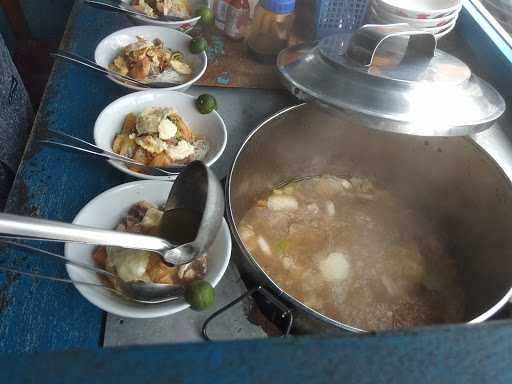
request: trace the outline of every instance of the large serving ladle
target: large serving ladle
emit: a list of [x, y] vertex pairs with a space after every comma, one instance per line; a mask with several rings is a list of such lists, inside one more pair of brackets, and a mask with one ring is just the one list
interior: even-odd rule
[[214, 240], [220, 227], [224, 209], [224, 200], [221, 185], [217, 178], [205, 164], [199, 161], [194, 161], [185, 167], [174, 182], [166, 204], [159, 229], [159, 237], [101, 229], [85, 226], [4, 213], [0, 213], [0, 234], [12, 235], [22, 238], [45, 240], [54, 240], [66, 242], [75, 242], [143, 250], [158, 253], [164, 262], [171, 266], [177, 266], [191, 262], [206, 251]]
[[[144, 250], [158, 253], [164, 262], [172, 266], [187, 264], [206, 252], [214, 240], [220, 228], [224, 209], [224, 199], [220, 183], [211, 170], [202, 162], [195, 161], [187, 165], [174, 182], [165, 206], [159, 229], [160, 237], [101, 229], [4, 213], [0, 213], [0, 234], [9, 235], [0, 237], [6, 239], [46, 240], [84, 243]], [[133, 300], [148, 303], [164, 302], [183, 295], [183, 287], [174, 285], [138, 282], [125, 282], [106, 271], [98, 272], [97, 268], [68, 260], [67, 263], [94, 271], [111, 278], [115, 281], [114, 290]], [[21, 273], [36, 277], [48, 278], [44, 276], [3, 268], [1, 270]], [[62, 259], [62, 256], [43, 251], [47, 254]], [[97, 285], [92, 283], [74, 282], [78, 284]], [[64, 281], [67, 279], [49, 278], [52, 280]], [[34, 251], [42, 251], [33, 247]], [[106, 286], [102, 288], [112, 289]]]

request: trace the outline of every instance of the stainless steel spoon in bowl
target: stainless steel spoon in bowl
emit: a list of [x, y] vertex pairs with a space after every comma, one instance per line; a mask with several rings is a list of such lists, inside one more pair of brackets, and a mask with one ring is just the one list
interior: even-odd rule
[[104, 0], [100, 1], [90, 0], [85, 0], [84, 3], [92, 7], [113, 12], [120, 13], [137, 16], [141, 16], [149, 19], [166, 22], [180, 21], [184, 21], [185, 19], [177, 16], [169, 15], [162, 15], [150, 16], [142, 12], [136, 10], [128, 5], [121, 2], [115, 2]]
[[0, 267], [0, 271], [16, 273], [32, 277], [54, 281], [84, 285], [96, 287], [108, 290], [121, 295], [131, 300], [147, 304], [155, 304], [175, 300], [184, 296], [185, 290], [184, 286], [167, 284], [141, 282], [137, 281], [127, 282], [123, 280], [115, 274], [88, 264], [70, 260], [64, 256], [25, 244], [7, 240], [0, 237], [0, 243], [36, 252], [53, 257], [62, 262], [68, 264], [99, 274], [112, 280], [113, 284], [109, 286], [102, 284], [73, 280], [17, 270], [5, 267]]
[[162, 89], [171, 88], [181, 84], [177, 82], [161, 81], [152, 80], [146, 82], [137, 80], [132, 78], [110, 70], [101, 66], [90, 60], [70, 52], [59, 50], [50, 54], [56, 58], [63, 59], [73, 64], [101, 73], [105, 75], [114, 77], [124, 82], [144, 88], [153, 89]]
[[[116, 153], [102, 148], [89, 142], [66, 133], [50, 129], [46, 130], [50, 136], [54, 136], [56, 138], [52, 138], [39, 140], [39, 143], [48, 144], [64, 149], [77, 151], [89, 154], [100, 158], [114, 160], [129, 165], [134, 165], [144, 170], [144, 173], [155, 176], [166, 176], [170, 178], [176, 176], [184, 169], [185, 165], [178, 165], [166, 167], [155, 167], [147, 165]], [[61, 141], [73, 142], [77, 144], [75, 146]]]
[[158, 253], [163, 261], [169, 265], [176, 266], [189, 263], [199, 256], [205, 253], [214, 240], [220, 228], [224, 209], [224, 199], [220, 182], [209, 168], [203, 162], [195, 161], [187, 165], [174, 182], [164, 210], [159, 230], [160, 237], [101, 229], [85, 226], [4, 213], [0, 213], [0, 234], [14, 235], [23, 238], [77, 242], [92, 244], [144, 250]]

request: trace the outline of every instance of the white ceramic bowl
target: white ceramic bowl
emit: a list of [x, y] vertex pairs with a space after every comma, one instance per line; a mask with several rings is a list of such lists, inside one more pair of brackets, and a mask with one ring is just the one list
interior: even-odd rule
[[384, 8], [390, 13], [409, 18], [418, 19], [428, 19], [437, 18], [449, 15], [454, 12], [458, 11], [462, 6], [462, 0], [393, 0], [374, 0], [375, 7], [378, 9]]
[[[191, 30], [197, 23], [200, 19], [200, 17], [194, 17], [181, 21], [161, 21], [155, 20], [151, 18], [142, 16], [128, 16], [133, 23], [137, 25], [147, 25], [160, 26], [177, 30], [185, 33]], [[201, 6], [206, 5], [205, 1], [199, 0], [188, 0], [189, 5], [192, 11], [191, 14], [193, 15], [197, 9]], [[122, 3], [130, 4], [132, 0], [121, 0]]]
[[[429, 32], [433, 34], [436, 39], [438, 40], [446, 35], [453, 30], [456, 24], [454, 21], [452, 24], [446, 25], [440, 28], [437, 28], [437, 32], [434, 32], [425, 28], [419, 28], [421, 29]], [[372, 23], [379, 24], [383, 24], [385, 25], [390, 23], [382, 20], [374, 16], [373, 15], [370, 19], [371, 24]]]
[[[122, 97], [109, 104], [99, 115], [94, 125], [94, 140], [96, 145], [105, 150], [112, 151], [112, 144], [116, 134], [120, 132], [124, 120], [127, 114], [131, 112], [137, 113], [148, 107], [173, 107], [184, 119], [194, 133], [205, 138], [209, 144], [209, 150], [203, 161], [210, 167], [223, 154], [227, 141], [227, 131], [223, 120], [216, 110], [208, 114], [200, 114], [196, 109], [194, 97], [183, 93], [160, 90], [149, 90], [129, 94]], [[131, 171], [122, 163], [108, 160], [114, 167], [123, 172], [134, 177], [142, 179], [169, 180], [169, 176], [153, 176]]]
[[[127, 213], [131, 206], [142, 200], [146, 200], [159, 205], [164, 205], [173, 183], [160, 181], [137, 181], [115, 187], [99, 195], [82, 208], [73, 221], [73, 223], [106, 229], [113, 229]], [[131, 318], [153, 318], [172, 314], [186, 309], [190, 306], [182, 299], [160, 304], [145, 304], [133, 302], [106, 290], [98, 288], [75, 284], [76, 289], [90, 302], [105, 311], [119, 316]], [[216, 286], [227, 269], [231, 252], [231, 240], [229, 230], [224, 219], [221, 228], [207, 255], [208, 259], [208, 265], [205, 280]], [[95, 246], [75, 243], [68, 243], [65, 247], [65, 255], [68, 259], [88, 263], [95, 265], [92, 256]], [[71, 280], [103, 284], [97, 274], [69, 265], [65, 267]]]
[[454, 29], [456, 24], [454, 22], [450, 27], [434, 35], [437, 40], [445, 36], [449, 33]]
[[[199, 80], [206, 70], [207, 64], [207, 57], [205, 53], [196, 54], [192, 54], [189, 49], [189, 45], [192, 38], [184, 33], [166, 27], [158, 26], [136, 26], [117, 31], [109, 35], [99, 42], [95, 50], [95, 62], [102, 67], [107, 68], [124, 47], [136, 41], [136, 36], [141, 36], [148, 40], [152, 40], [158, 38], [163, 41], [165, 47], [174, 50], [181, 51], [184, 56], [186, 62], [192, 64], [193, 74], [190, 80], [182, 84], [166, 88], [166, 90], [184, 91], [189, 88], [192, 84]], [[123, 82], [111, 76], [108, 76], [111, 80], [128, 89], [135, 90], [145, 90], [148, 89]]]
[[458, 18], [459, 11], [454, 12], [446, 16], [438, 18], [430, 19], [416, 19], [405, 17], [388, 12], [385, 8], [375, 8], [373, 5], [371, 8], [371, 12], [378, 17], [382, 19], [391, 23], [406, 23], [413, 27], [424, 28], [431, 28], [440, 27], [451, 23]]
[[[410, 25], [412, 29], [416, 29], [425, 31], [431, 33], [435, 35], [442, 33], [449, 29], [450, 31], [455, 26], [457, 19], [455, 18], [447, 24], [437, 27], [422, 27], [413, 25], [411, 22], [406, 22]], [[374, 10], [371, 10], [373, 20], [377, 22], [382, 24], [386, 24], [403, 23], [403, 21], [396, 21], [390, 20], [376, 14]]]

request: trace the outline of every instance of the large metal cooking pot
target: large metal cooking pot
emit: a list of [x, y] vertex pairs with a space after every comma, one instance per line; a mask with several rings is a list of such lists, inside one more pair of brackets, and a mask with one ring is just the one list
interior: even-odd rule
[[228, 219], [235, 239], [243, 254], [239, 264], [241, 268], [296, 310], [295, 317], [313, 325], [313, 329], [340, 329], [358, 331], [358, 324], [343, 324], [308, 307], [282, 290], [260, 266], [242, 242], [238, 230], [240, 220], [261, 194], [284, 182], [307, 176], [326, 174], [341, 175], [353, 174], [376, 179], [436, 224], [438, 230], [451, 240], [449, 246], [458, 264], [469, 300], [465, 321], [473, 323], [484, 321], [499, 310], [512, 296], [512, 190], [510, 181], [491, 157], [469, 137], [423, 137], [399, 134], [372, 129], [349, 113], [333, 112], [313, 104], [304, 104], [281, 111], [264, 122], [252, 132], [242, 146], [234, 162], [227, 184]]

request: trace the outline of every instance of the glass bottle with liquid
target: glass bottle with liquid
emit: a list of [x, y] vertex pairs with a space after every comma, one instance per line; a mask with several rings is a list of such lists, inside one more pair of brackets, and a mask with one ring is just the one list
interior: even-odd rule
[[224, 31], [226, 35], [230, 38], [234, 40], [242, 40], [246, 34], [246, 30], [249, 23], [250, 6], [248, 0], [232, 0], [227, 10], [226, 15], [226, 19]]
[[266, 63], [274, 63], [278, 53], [287, 46], [288, 39], [292, 28], [295, 15], [295, 0], [260, 0], [255, 9], [253, 18], [246, 41], [247, 48], [250, 56], [258, 61]]
[[224, 31], [226, 20], [227, 15], [227, 11], [230, 5], [231, 1], [232, 0], [216, 0], [214, 4], [214, 19], [215, 25], [219, 30]]

